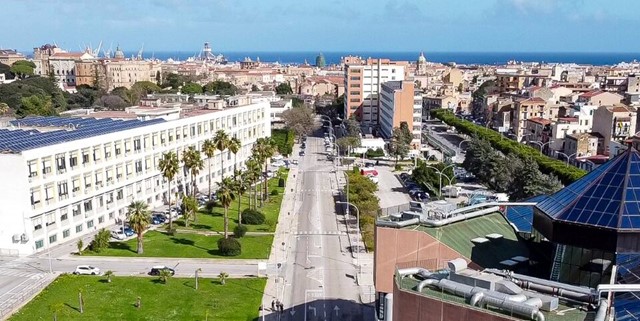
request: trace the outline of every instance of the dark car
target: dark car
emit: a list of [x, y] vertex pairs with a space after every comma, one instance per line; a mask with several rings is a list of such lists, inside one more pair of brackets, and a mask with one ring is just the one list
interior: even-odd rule
[[410, 175], [407, 173], [401, 173], [399, 176], [402, 181], [406, 181], [409, 177], [410, 179]]
[[305, 151], [300, 151], [299, 155], [301, 156], [305, 156]]
[[304, 142], [302, 145], [301, 143], [301, 148], [304, 149], [306, 148], [306, 144]]
[[160, 271], [165, 270], [169, 271], [172, 276], [175, 275], [175, 270], [171, 268], [164, 266], [155, 266], [153, 267], [152, 267], [149, 273], [149, 275], [156, 275], [154, 276], [160, 275]]
[[132, 236], [136, 233], [128, 226], [123, 227], [125, 228], [121, 227], [120, 226], [119, 231], [123, 232], [127, 238], [128, 237]]
[[152, 224], [156, 225], [165, 223], [166, 219], [164, 215], [162, 214], [154, 214], [153, 216], [152, 214], [151, 220]]

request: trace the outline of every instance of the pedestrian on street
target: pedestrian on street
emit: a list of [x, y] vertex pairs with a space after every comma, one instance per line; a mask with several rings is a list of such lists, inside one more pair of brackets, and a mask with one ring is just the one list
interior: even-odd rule
[[275, 300], [272, 300], [271, 304], [272, 308], [272, 311], [275, 311], [276, 309], [276, 305]]
[[284, 307], [283, 303], [279, 303], [279, 308], [280, 312], [283, 312]]

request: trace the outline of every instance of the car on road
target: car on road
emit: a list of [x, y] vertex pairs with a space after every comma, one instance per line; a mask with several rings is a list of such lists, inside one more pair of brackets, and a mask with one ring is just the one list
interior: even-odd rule
[[296, 159], [292, 160], [291, 159], [291, 163], [294, 165], [298, 165], [298, 160]]
[[303, 150], [299, 152], [300, 157], [301, 156], [305, 156], [305, 151]]
[[153, 266], [148, 274], [154, 276], [160, 275], [160, 271], [165, 270], [169, 271], [172, 276], [175, 275], [175, 270], [166, 266]]
[[99, 268], [88, 265], [81, 265], [77, 266], [73, 273], [73, 274], [78, 275], [98, 275], [100, 274], [100, 270]]

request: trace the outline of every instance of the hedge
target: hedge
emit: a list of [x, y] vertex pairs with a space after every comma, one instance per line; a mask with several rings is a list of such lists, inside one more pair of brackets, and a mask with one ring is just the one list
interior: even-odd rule
[[266, 218], [264, 214], [256, 210], [255, 210], [247, 208], [242, 211], [242, 224], [255, 225], [259, 225], [264, 223]]
[[271, 136], [277, 146], [278, 152], [282, 155], [290, 155], [292, 152], [295, 138], [295, 134], [293, 130], [287, 129], [272, 129]]
[[542, 154], [538, 149], [525, 145], [513, 140], [504, 138], [501, 134], [493, 130], [480, 126], [468, 121], [458, 118], [453, 114], [443, 109], [431, 110], [431, 115], [454, 127], [459, 131], [470, 136], [476, 135], [481, 139], [486, 139], [496, 149], [505, 154], [513, 153], [520, 157], [531, 156], [538, 164], [541, 172], [548, 174], [554, 174], [565, 186], [570, 184], [584, 176], [587, 172], [573, 166], [567, 166], [565, 161], [554, 159]]

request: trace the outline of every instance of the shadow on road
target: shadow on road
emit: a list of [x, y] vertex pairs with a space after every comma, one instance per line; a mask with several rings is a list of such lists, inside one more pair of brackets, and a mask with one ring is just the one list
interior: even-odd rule
[[[294, 321], [374, 321], [374, 308], [354, 301], [339, 299], [310, 299], [307, 303], [284, 309], [281, 313], [276, 307], [275, 312], [271, 306], [266, 306], [260, 313], [264, 312], [267, 316], [267, 320]], [[260, 316], [252, 321], [259, 321], [263, 319]], [[314, 292], [307, 292], [308, 296], [314, 294]], [[319, 291], [317, 294], [322, 295]], [[275, 318], [271, 315], [275, 314]]]

